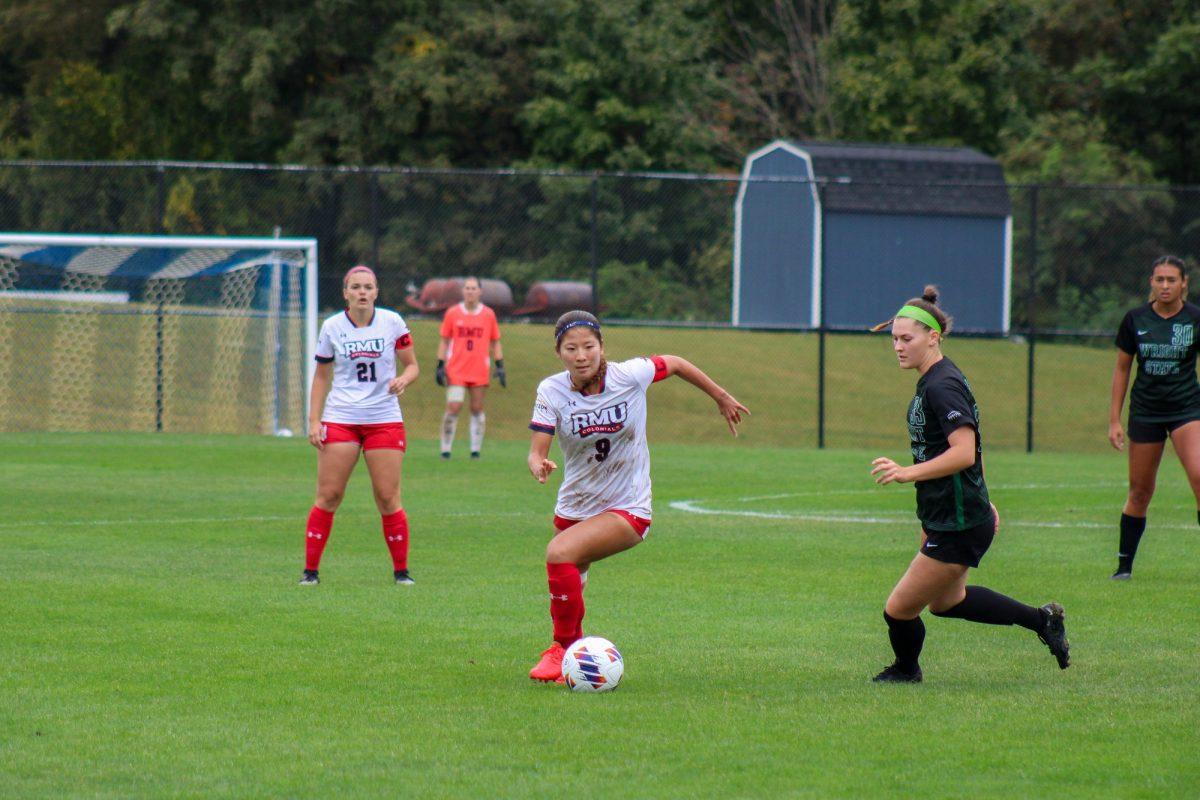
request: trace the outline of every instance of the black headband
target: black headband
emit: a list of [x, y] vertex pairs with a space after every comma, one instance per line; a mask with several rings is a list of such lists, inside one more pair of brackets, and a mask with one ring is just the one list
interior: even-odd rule
[[600, 327], [597, 323], [587, 320], [575, 320], [566, 324], [560, 329], [556, 335], [556, 341], [560, 341], [562, 337], [569, 329], [582, 326], [586, 326], [593, 329], [599, 334], [600, 332]]

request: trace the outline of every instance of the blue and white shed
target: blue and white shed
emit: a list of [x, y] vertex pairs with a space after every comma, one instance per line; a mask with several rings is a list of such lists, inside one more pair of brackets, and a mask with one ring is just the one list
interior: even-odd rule
[[826, 326], [860, 329], [888, 318], [903, 300], [920, 294], [925, 284], [938, 284], [944, 305], [960, 330], [1008, 333], [1010, 316], [1012, 233], [1011, 204], [1000, 163], [970, 148], [860, 144], [829, 144], [778, 140], [747, 156], [735, 208], [732, 321], [734, 325], [809, 328], [821, 325], [823, 285]]

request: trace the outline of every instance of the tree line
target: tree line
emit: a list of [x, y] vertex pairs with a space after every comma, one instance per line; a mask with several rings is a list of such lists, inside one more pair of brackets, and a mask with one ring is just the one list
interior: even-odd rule
[[[601, 172], [649, 170], [734, 173], [748, 152], [775, 138], [939, 144], [974, 147], [1001, 160], [1009, 180], [1052, 187], [1073, 184], [1148, 184], [1159, 189], [1139, 192], [1042, 191], [1038, 207], [1027, 193], [1013, 192], [1017, 263], [1038, 265], [1037, 275], [1016, 275], [1014, 320], [1024, 319], [1026, 296], [1038, 296], [1043, 323], [1091, 328], [1096, 308], [1120, 309], [1145, 281], [1128, 268], [1166, 250], [1200, 255], [1200, 194], [1165, 189], [1200, 181], [1200, 0], [582, 0], [269, 0], [236, 4], [215, 0], [9, 0], [0, 7], [0, 159], [166, 159], [271, 163], [554, 168]], [[606, 313], [627, 317], [721, 319], [728, 315], [732, 185], [633, 180], [302, 175], [240, 176], [201, 171], [88, 176], [0, 169], [0, 223], [7, 229], [259, 234], [279, 223], [286, 233], [318, 234], [331, 263], [375, 259], [395, 275], [391, 303], [409, 280], [466, 272], [505, 278], [518, 290], [545, 278], [589, 279], [595, 263]], [[1036, 262], [1027, 249], [1033, 212], [1039, 213]], [[337, 301], [333, 284], [322, 288], [324, 302]]]
[[459, 166], [521, 166], [613, 170], [732, 170], [749, 150], [778, 137], [967, 145], [1001, 158], [1013, 180], [1200, 184], [1200, 4], [1193, 0], [583, 0], [330, 0], [230, 3], [213, 0], [8, 0], [0, 10], [0, 158], [166, 159]]

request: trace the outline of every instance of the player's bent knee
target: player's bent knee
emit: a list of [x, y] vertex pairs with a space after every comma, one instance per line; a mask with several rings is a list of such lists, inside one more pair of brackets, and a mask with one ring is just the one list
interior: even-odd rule
[[557, 536], [547, 544], [546, 553], [546, 559], [547, 563], [573, 563], [577, 560], [575, 554], [570, 546], [565, 546], [560, 537]]
[[914, 608], [897, 600], [893, 597], [889, 597], [884, 609], [886, 613], [894, 619], [901, 620], [913, 619], [920, 615], [921, 608]]

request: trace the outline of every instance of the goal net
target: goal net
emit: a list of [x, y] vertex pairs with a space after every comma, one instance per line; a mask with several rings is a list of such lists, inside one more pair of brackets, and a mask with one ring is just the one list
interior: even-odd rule
[[65, 235], [0, 233], [0, 431], [157, 431], [211, 433], [304, 433], [316, 329], [317, 248], [315, 239]]

